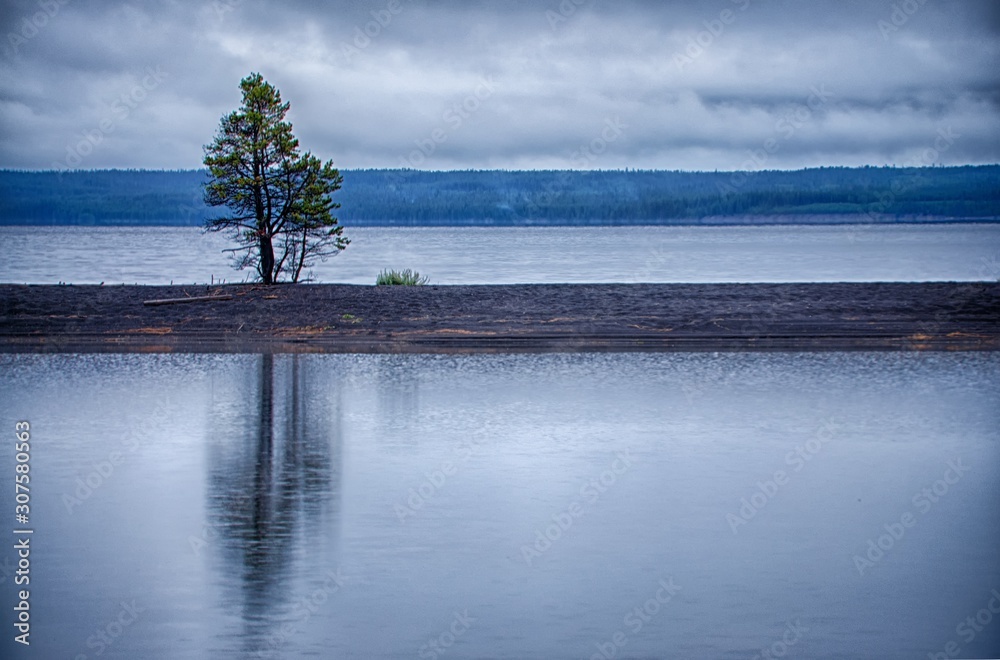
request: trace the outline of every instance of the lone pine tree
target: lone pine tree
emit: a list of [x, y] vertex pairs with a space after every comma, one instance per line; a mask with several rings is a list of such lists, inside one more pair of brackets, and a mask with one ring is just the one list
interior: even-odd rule
[[292, 282], [299, 282], [305, 268], [346, 248], [349, 242], [332, 211], [341, 206], [330, 198], [341, 186], [343, 179], [331, 160], [324, 163], [308, 152], [301, 152], [290, 122], [285, 120], [290, 104], [282, 101], [280, 92], [256, 72], [240, 81], [243, 98], [241, 108], [224, 116], [213, 142], [205, 147], [204, 162], [211, 176], [204, 189], [204, 201], [212, 207], [225, 207], [230, 214], [206, 221], [206, 230], [216, 232], [229, 231], [237, 246], [226, 251], [233, 253], [237, 269], [254, 268], [261, 282], [271, 284], [279, 282], [283, 276]]

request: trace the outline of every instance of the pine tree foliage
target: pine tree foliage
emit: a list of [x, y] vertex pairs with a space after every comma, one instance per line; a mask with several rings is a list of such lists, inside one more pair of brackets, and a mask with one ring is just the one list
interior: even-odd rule
[[204, 202], [211, 207], [224, 207], [229, 214], [209, 219], [205, 226], [208, 231], [229, 233], [237, 246], [231, 249], [238, 269], [253, 268], [262, 283], [273, 284], [285, 279], [299, 283], [304, 273], [315, 261], [337, 254], [350, 244], [332, 211], [340, 207], [330, 196], [340, 189], [343, 179], [331, 161], [324, 163], [309, 152], [302, 152], [286, 117], [290, 104], [282, 101], [280, 92], [256, 72], [240, 81], [244, 101], [240, 108], [223, 117], [213, 143], [205, 147], [205, 163], [210, 177], [204, 188]]

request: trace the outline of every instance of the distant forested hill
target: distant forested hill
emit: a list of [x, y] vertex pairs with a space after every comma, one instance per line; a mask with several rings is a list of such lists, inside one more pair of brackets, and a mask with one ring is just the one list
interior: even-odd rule
[[[344, 170], [344, 187], [335, 197], [343, 206], [338, 215], [344, 225], [686, 224], [758, 221], [789, 222], [809, 217], [824, 222], [867, 220], [885, 222], [937, 219], [1000, 220], [1000, 165], [939, 168], [822, 168], [797, 171], [723, 172], [617, 171], [475, 171], [427, 172], [408, 170]], [[206, 176], [205, 171], [159, 171], [107, 170], [100, 171], [44, 172], [0, 171], [0, 224], [125, 225], [198, 225], [220, 211], [203, 206], [200, 187]]]

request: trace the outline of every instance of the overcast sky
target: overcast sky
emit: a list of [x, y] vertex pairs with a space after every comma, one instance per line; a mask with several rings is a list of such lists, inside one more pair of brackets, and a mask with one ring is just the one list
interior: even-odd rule
[[420, 169], [525, 168], [785, 169], [826, 165], [1000, 163], [1000, 3], [993, 0], [717, 0], [697, 2], [594, 0], [468, 0], [375, 0], [371, 2], [266, 2], [261, 0], [93, 2], [81, 0], [3, 1], [2, 12], [0, 168], [197, 168], [223, 114], [240, 105], [239, 80], [257, 70], [291, 102], [290, 118], [304, 147], [344, 168], [415, 167]]

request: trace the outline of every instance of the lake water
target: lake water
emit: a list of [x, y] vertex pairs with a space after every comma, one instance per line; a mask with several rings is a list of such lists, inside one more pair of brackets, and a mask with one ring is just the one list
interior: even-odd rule
[[[9, 433], [0, 450], [5, 479], [13, 478], [15, 422], [31, 423], [31, 650], [12, 643], [12, 542], [2, 551], [3, 657], [87, 658], [752, 658], [766, 650], [774, 658], [925, 658], [955, 644], [963, 657], [1000, 656], [1000, 615], [991, 612], [1000, 582], [1000, 353], [679, 354], [444, 355], [0, 355], [0, 425]], [[14, 507], [14, 488], [0, 487], [2, 510]]]
[[[372, 285], [379, 270], [414, 268], [437, 284], [677, 282], [942, 281], [997, 280], [1000, 276], [1000, 224], [953, 224], [947, 225], [846, 226], [518, 228], [349, 228], [346, 233], [354, 243], [340, 255], [316, 266], [312, 274], [316, 281]], [[232, 269], [222, 251], [228, 245], [221, 235], [205, 235], [196, 228], [164, 228], [0, 227], [0, 239], [7, 248], [7, 257], [0, 261], [0, 282], [29, 283], [207, 283], [214, 280], [241, 281], [248, 275]]]

